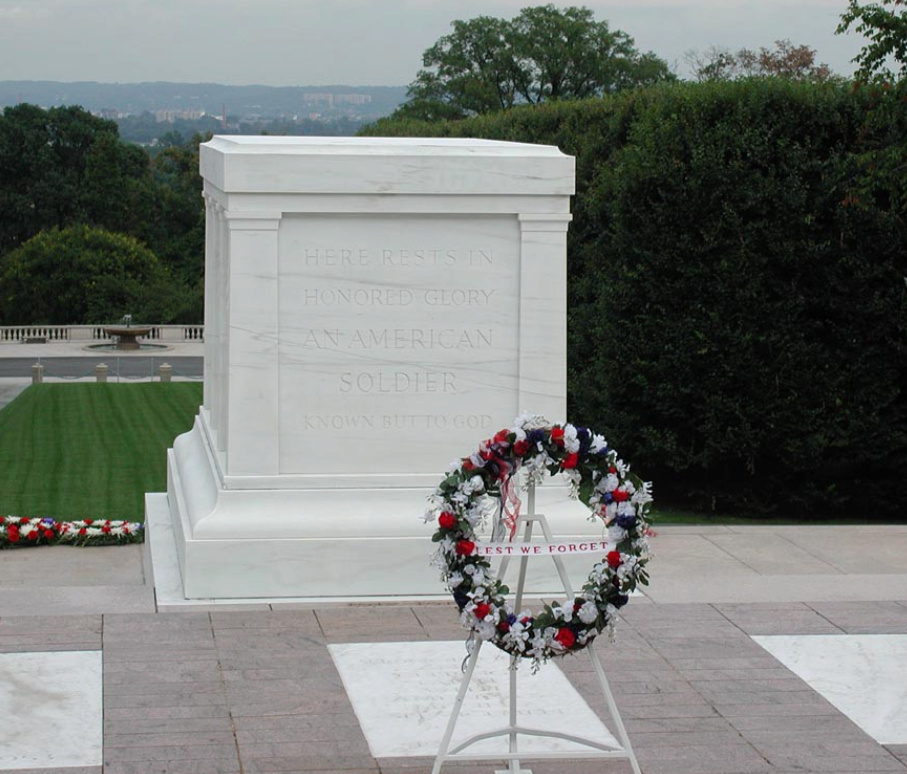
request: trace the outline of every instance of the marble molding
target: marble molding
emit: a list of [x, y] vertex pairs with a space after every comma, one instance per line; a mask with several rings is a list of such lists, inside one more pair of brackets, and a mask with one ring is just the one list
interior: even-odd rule
[[[430, 529], [421, 521], [426, 499], [450, 463], [526, 410], [563, 422], [566, 409], [566, 235], [574, 176], [574, 160], [553, 147], [475, 140], [332, 138], [217, 137], [200, 148], [207, 205], [204, 402], [192, 430], [176, 440], [168, 458], [168, 500], [185, 598], [336, 597], [438, 594], [436, 572], [427, 565]], [[557, 484], [540, 498], [558, 536], [601, 535]]]

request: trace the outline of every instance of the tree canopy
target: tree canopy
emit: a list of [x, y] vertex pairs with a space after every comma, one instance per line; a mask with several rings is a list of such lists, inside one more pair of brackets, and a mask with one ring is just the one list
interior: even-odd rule
[[720, 80], [733, 80], [746, 77], [778, 77], [796, 80], [825, 81], [833, 77], [829, 66], [824, 63], [817, 63], [815, 50], [806, 45], [795, 45], [789, 40], [776, 40], [774, 50], [762, 47], [757, 51], [745, 48], [734, 51], [714, 46], [702, 54], [697, 51], [688, 52], [686, 58], [691, 66], [694, 78], [699, 81]]
[[[877, 77], [884, 80], [902, 80], [907, 74], [907, 2], [903, 0], [883, 0], [879, 3], [861, 5], [855, 0], [849, 0], [848, 8], [842, 16], [836, 32], [842, 34], [852, 29], [868, 37], [869, 41], [853, 61], [859, 66], [855, 77], [866, 82]], [[899, 6], [903, 9], [899, 11], [894, 9]], [[892, 63], [898, 69], [892, 70]]]
[[441, 38], [423, 54], [423, 67], [408, 88], [409, 99], [393, 115], [426, 120], [455, 119], [507, 109], [518, 104], [535, 104], [551, 100], [588, 98], [674, 78], [666, 63], [651, 52], [641, 53], [635, 48], [633, 38], [620, 30], [611, 30], [607, 21], [596, 21], [591, 10], [584, 7], [559, 8], [549, 5], [524, 8], [511, 20], [482, 16], [469, 20], [452, 22], [453, 32]]
[[110, 323], [129, 313], [138, 321], [168, 321], [167, 306], [174, 301], [166, 270], [153, 253], [132, 237], [82, 225], [43, 231], [0, 259], [0, 317], [4, 324], [81, 324]]
[[6, 108], [0, 115], [0, 232], [0, 256], [45, 228], [63, 228], [81, 222], [112, 229], [126, 230], [140, 209], [141, 188], [148, 177], [148, 157], [141, 148], [121, 143], [115, 123], [95, 117], [80, 107], [62, 107], [45, 110], [33, 105], [22, 104]]
[[[204, 211], [198, 167], [198, 144], [205, 139], [197, 136], [188, 143], [176, 146], [177, 136], [170, 136], [171, 144], [151, 159], [143, 148], [121, 141], [115, 123], [97, 117], [76, 106], [45, 110], [29, 103], [0, 109], [0, 265], [6, 266], [6, 257], [40, 234], [63, 232], [80, 225], [134, 237], [167, 269], [166, 305], [150, 298], [161, 289], [154, 285], [148, 287], [149, 308], [180, 322], [199, 322], [203, 315]], [[5, 324], [50, 322], [41, 305], [53, 301], [52, 296], [27, 304], [24, 290], [8, 287], [11, 278], [0, 273], [0, 298], [23, 292], [22, 304], [0, 303]], [[86, 322], [82, 316], [61, 319], [62, 323]], [[166, 322], [162, 317], [148, 318], [147, 322]]]

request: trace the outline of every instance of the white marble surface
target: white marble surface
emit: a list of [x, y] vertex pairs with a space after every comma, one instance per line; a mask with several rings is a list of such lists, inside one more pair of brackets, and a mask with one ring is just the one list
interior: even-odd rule
[[3, 720], [0, 730], [0, 770], [102, 766], [102, 655], [100, 651], [0, 653], [0, 716]]
[[[200, 151], [207, 200], [205, 402], [195, 429], [176, 440], [168, 465], [168, 497], [187, 598], [410, 595], [435, 586], [424, 563], [426, 529], [419, 521], [426, 499], [454, 458], [463, 457], [525, 410], [562, 422], [566, 411], [566, 236], [575, 162], [553, 147], [479, 140], [230, 137], [211, 140]], [[582, 525], [558, 536], [571, 537], [587, 532]]]
[[868, 635], [753, 636], [754, 640], [790, 669], [881, 744], [907, 744], [907, 635], [893, 634]]
[[555, 194], [569, 196], [574, 192], [574, 162], [555, 147], [462, 138], [417, 138], [217, 136], [200, 147], [202, 175], [222, 190], [261, 193], [368, 193], [385, 195], [418, 194], [503, 194], [516, 195]]
[[[281, 222], [279, 380], [281, 474], [438, 473], [454, 458], [469, 453], [480, 440], [511, 422], [519, 412], [520, 231], [516, 216], [402, 216], [287, 215]], [[544, 339], [537, 338], [536, 347], [545, 349]]]
[[[374, 757], [436, 756], [462, 677], [460, 666], [466, 654], [464, 642], [343, 643], [328, 646]], [[518, 671], [518, 723], [530, 727], [579, 735], [620, 749], [620, 745], [554, 663], [549, 663], [533, 676], [525, 663]], [[507, 725], [509, 701], [509, 658], [495, 647], [483, 646], [450, 748], [474, 734], [494, 730]], [[587, 748], [565, 740], [520, 736], [520, 749], [528, 752], [582, 750]], [[485, 740], [468, 748], [470, 752], [507, 752], [507, 737]]]

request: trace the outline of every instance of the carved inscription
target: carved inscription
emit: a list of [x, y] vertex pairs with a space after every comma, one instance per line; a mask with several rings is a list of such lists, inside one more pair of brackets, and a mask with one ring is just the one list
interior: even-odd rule
[[306, 266], [353, 267], [359, 266], [408, 267], [430, 267], [466, 265], [474, 266], [494, 264], [493, 250], [480, 248], [463, 250], [432, 248], [371, 250], [357, 247], [338, 247], [321, 249], [309, 248], [304, 249], [304, 261]]
[[431, 414], [308, 414], [301, 417], [302, 427], [306, 430], [315, 430], [354, 431], [366, 429], [399, 430], [447, 430], [451, 429], [492, 430], [493, 420], [491, 415], [473, 414], [459, 414], [453, 415]]
[[367, 444], [397, 437], [401, 445], [379, 463], [384, 470], [419, 470], [423, 458], [413, 452], [415, 437], [485, 438], [515, 409], [518, 374], [519, 282], [518, 224], [508, 218], [453, 219], [435, 224], [425, 217], [403, 217], [386, 222], [381, 218], [291, 221], [281, 253], [282, 270], [287, 278], [281, 301], [281, 344], [286, 378], [282, 383], [296, 410], [285, 434], [282, 453], [287, 469], [336, 471], [338, 463], [311, 452], [310, 439], [325, 433], [343, 436], [352, 444], [341, 466], [357, 469], [377, 464], [361, 461], [374, 451]]
[[[427, 324], [419, 327], [303, 327], [299, 341], [303, 349], [310, 350], [376, 353], [387, 352], [389, 360], [400, 364], [401, 353], [475, 351], [490, 349], [496, 345], [494, 328], [487, 325], [443, 325], [444, 320], [468, 320], [471, 309], [479, 314], [494, 307], [498, 288], [477, 286], [476, 279], [482, 280], [481, 269], [494, 266], [495, 256], [492, 248], [447, 249], [442, 247], [373, 249], [356, 246], [339, 246], [332, 248], [302, 248], [302, 259], [306, 267], [336, 269], [327, 273], [334, 281], [314, 278], [300, 291], [301, 306], [343, 320], [343, 310], [375, 310], [376, 318], [386, 321], [396, 308], [405, 309], [407, 319], [419, 319], [424, 308]], [[456, 370], [386, 367], [343, 370], [336, 377], [335, 387], [338, 395], [399, 396], [433, 393], [454, 395], [460, 391]], [[304, 420], [305, 429], [317, 429], [319, 421], [332, 429], [390, 428], [409, 422], [409, 427], [440, 428], [438, 418], [419, 415], [379, 415], [351, 420], [341, 415], [317, 416]], [[365, 267], [378, 268], [383, 278], [387, 270], [456, 269], [463, 287], [419, 287], [418, 275], [390, 275], [395, 285], [358, 283], [359, 276], [376, 277]], [[455, 426], [471, 427], [478, 420], [449, 417], [449, 421], [463, 423]], [[387, 310], [384, 317], [377, 317], [382, 310]], [[342, 277], [349, 277], [349, 285], [343, 282]]]
[[335, 328], [333, 329], [306, 329], [302, 344], [304, 348], [318, 349], [383, 350], [480, 349], [493, 346], [493, 328], [479, 329], [432, 328], [424, 329], [355, 329], [351, 331]]

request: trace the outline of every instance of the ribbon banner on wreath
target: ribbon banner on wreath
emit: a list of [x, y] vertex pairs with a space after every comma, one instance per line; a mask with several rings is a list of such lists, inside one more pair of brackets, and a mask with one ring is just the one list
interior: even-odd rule
[[[475, 452], [455, 462], [430, 498], [425, 518], [438, 526], [432, 538], [438, 545], [434, 560], [460, 611], [462, 624], [479, 638], [488, 641], [517, 659], [532, 659], [534, 669], [551, 658], [582, 650], [604, 631], [612, 635], [617, 611], [628, 602], [630, 592], [649, 581], [645, 567], [650, 557], [648, 512], [652, 500], [650, 483], [639, 480], [599, 433], [569, 424], [551, 424], [542, 417], [523, 414], [514, 424], [481, 443]], [[509, 589], [494, 575], [489, 559], [495, 557], [531, 555], [555, 556], [566, 553], [602, 553], [575, 599], [545, 604], [539, 613], [513, 610], [507, 600]], [[563, 543], [511, 543], [516, 529], [519, 507], [516, 489], [522, 473], [528, 484], [538, 484], [550, 475], [563, 474], [569, 482], [572, 495], [589, 508], [589, 520], [602, 522], [602, 540], [575, 540]], [[492, 542], [481, 543], [476, 532], [492, 521]]]

